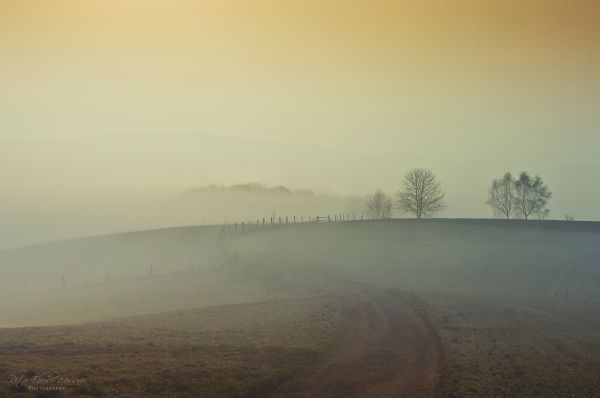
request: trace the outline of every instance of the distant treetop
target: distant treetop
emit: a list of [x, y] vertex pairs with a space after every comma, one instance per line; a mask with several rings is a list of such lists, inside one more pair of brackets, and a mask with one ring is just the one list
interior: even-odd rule
[[273, 194], [291, 194], [314, 195], [313, 190], [293, 190], [282, 185], [274, 186], [267, 186], [263, 184], [254, 182], [254, 183], [237, 184], [229, 185], [230, 186], [213, 184], [191, 189], [185, 192], [184, 195], [191, 195], [210, 192], [221, 192], [250, 193]]

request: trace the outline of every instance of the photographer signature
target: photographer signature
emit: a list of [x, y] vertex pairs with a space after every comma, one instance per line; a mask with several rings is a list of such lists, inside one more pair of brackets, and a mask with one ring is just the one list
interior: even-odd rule
[[44, 373], [37, 375], [30, 375], [26, 374], [18, 375], [10, 375], [9, 380], [10, 384], [16, 387], [41, 386], [79, 386], [85, 384], [87, 380], [85, 378], [69, 377], [63, 375], [59, 373]]

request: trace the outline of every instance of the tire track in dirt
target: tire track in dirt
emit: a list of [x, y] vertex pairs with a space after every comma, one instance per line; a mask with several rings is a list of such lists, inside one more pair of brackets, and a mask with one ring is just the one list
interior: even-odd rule
[[284, 272], [303, 280], [322, 284], [323, 288], [345, 297], [348, 304], [344, 314], [342, 339], [335, 353], [318, 371], [305, 377], [288, 381], [270, 391], [270, 397], [316, 397], [320, 398], [349, 397], [371, 398], [402, 397], [426, 398], [444, 396], [443, 387], [445, 375], [445, 365], [443, 351], [439, 338], [422, 310], [419, 300], [415, 295], [399, 291], [384, 291], [370, 285], [308, 269], [262, 253], [258, 256], [255, 251], [252, 256], [254, 265], [262, 264], [264, 272], [275, 272], [274, 263], [278, 263], [279, 273], [284, 266]]
[[335, 354], [318, 372], [302, 380], [295, 381], [281, 387], [274, 395], [284, 397], [436, 397], [443, 395], [441, 389], [444, 372], [443, 352], [436, 334], [422, 314], [415, 306], [412, 297], [407, 294], [399, 292], [386, 292], [373, 288], [359, 291], [360, 303], [348, 309], [344, 323], [345, 331], [343, 341]]

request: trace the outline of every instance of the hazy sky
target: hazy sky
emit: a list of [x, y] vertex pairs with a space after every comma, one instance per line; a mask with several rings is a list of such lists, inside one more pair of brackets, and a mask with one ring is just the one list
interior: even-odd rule
[[[407, 166], [430, 166], [445, 182], [450, 202], [445, 216], [486, 216], [485, 191], [490, 179], [508, 170], [526, 169], [543, 174], [555, 192], [553, 217], [572, 212], [579, 219], [600, 219], [600, 187], [588, 187], [600, 170], [597, 149], [600, 144], [600, 2], [593, 0], [326, 1], [42, 0], [0, 0], [0, 167], [2, 210], [21, 226], [18, 214], [46, 213], [84, 201], [115, 202], [135, 196], [170, 194], [194, 185], [256, 181], [344, 193], [364, 193], [379, 185], [391, 191]], [[244, 159], [275, 158], [281, 163], [247, 164]], [[284, 157], [273, 153], [293, 149]]]

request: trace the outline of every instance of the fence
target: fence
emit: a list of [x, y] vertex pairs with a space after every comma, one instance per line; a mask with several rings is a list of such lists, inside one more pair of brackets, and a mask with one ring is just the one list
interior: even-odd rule
[[312, 216], [281, 216], [268, 218], [264, 217], [253, 220], [247, 220], [222, 226], [217, 235], [217, 240], [229, 235], [234, 235], [251, 231], [261, 230], [272, 227], [276, 227], [294, 224], [306, 224], [335, 223], [359, 221], [364, 221], [364, 214], [335, 213], [337, 214], [318, 215]]
[[[292, 216], [264, 217], [252, 220], [248, 219], [240, 222], [221, 226], [216, 237], [217, 246], [221, 251], [221, 258], [224, 263], [239, 263], [239, 253], [230, 251], [220, 240], [228, 236], [233, 236], [244, 233], [272, 228], [294, 225], [308, 224], [343, 223], [361, 221], [365, 220], [364, 214], [337, 213], [324, 215], [306, 216]], [[194, 273], [202, 270], [195, 266], [191, 257], [188, 263], [182, 264], [182, 268], [178, 270], [171, 269], [167, 272], [161, 272], [160, 266], [157, 270], [153, 265], [148, 265], [145, 271], [136, 276], [116, 277], [110, 274], [108, 270], [105, 271], [102, 280], [90, 281], [92, 282], [78, 280], [76, 283], [65, 275], [58, 275], [58, 286], [48, 289], [47, 291], [61, 290], [66, 291], [74, 289], [91, 287], [135, 280], [159, 278], [179, 274]], [[22, 293], [29, 294], [28, 285], [23, 285]]]

